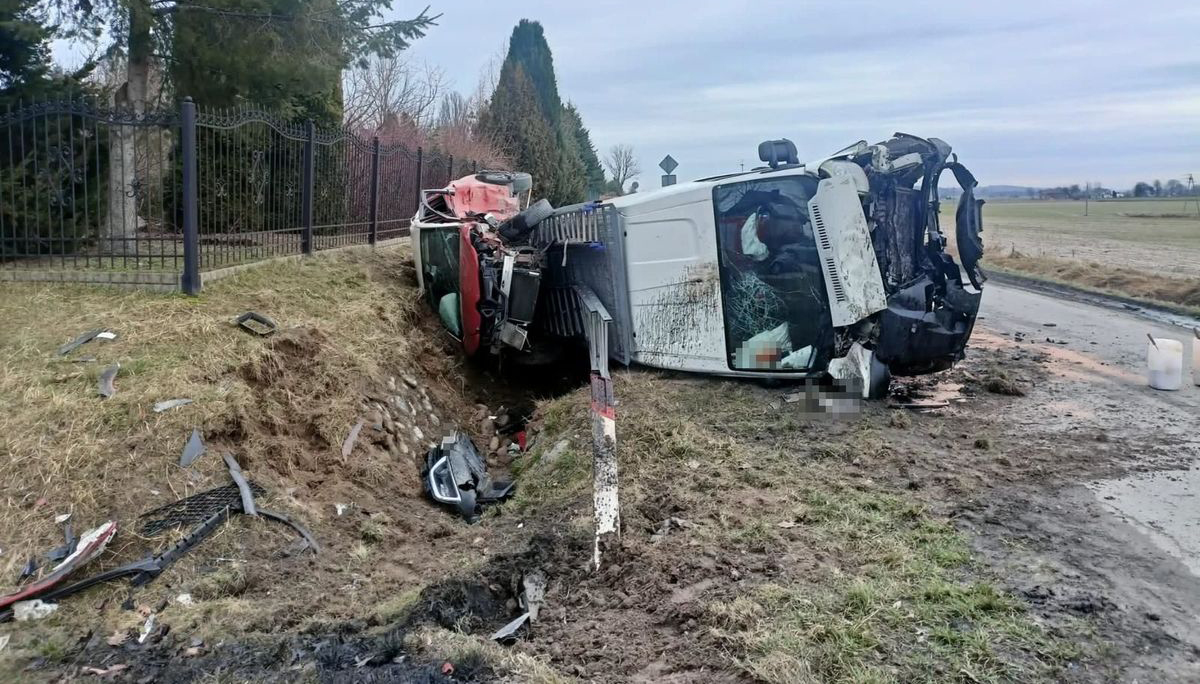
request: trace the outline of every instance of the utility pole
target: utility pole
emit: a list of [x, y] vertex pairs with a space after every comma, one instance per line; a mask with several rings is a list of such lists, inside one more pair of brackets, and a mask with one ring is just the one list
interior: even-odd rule
[[1200, 218], [1200, 196], [1197, 196], [1194, 181], [1194, 177], [1192, 173], [1187, 173], [1187, 193], [1184, 204], [1183, 213], [1186, 214], [1189, 203], [1194, 202], [1196, 205], [1198, 218]]
[[1085, 186], [1085, 210], [1084, 217], [1088, 216], [1089, 204], [1090, 197], [1091, 191], [1091, 183], [1086, 181]]

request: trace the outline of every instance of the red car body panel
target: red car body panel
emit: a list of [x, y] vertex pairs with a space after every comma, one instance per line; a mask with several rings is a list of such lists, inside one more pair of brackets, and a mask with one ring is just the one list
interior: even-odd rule
[[480, 346], [482, 319], [478, 306], [481, 295], [481, 290], [478, 253], [471, 241], [471, 229], [469, 225], [459, 227], [460, 244], [459, 253], [459, 267], [460, 289], [459, 297], [460, 309], [460, 319], [462, 327], [462, 345], [467, 355], [474, 355]]

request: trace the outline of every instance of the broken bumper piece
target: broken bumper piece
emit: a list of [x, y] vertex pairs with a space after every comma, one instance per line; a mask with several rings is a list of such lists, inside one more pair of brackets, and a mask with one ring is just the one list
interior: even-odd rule
[[482, 511], [482, 506], [502, 500], [512, 493], [514, 483], [493, 481], [487, 473], [485, 464], [474, 444], [466, 434], [456, 431], [444, 439], [427, 453], [425, 468], [422, 474], [423, 488], [434, 501], [455, 508], [469, 524], [477, 522]]

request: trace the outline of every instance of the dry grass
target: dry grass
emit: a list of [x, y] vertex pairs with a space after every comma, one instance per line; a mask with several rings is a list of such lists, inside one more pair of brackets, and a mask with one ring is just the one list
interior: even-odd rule
[[[350, 458], [341, 457], [341, 443], [363, 410], [363, 391], [381, 386], [390, 376], [415, 375], [445, 422], [464, 424], [455, 412], [470, 410], [441, 341], [419, 328], [421, 305], [412, 286], [399, 275], [408, 262], [406, 248], [323, 255], [302, 261], [264, 265], [210, 285], [199, 298], [78, 286], [0, 284], [0, 316], [6, 322], [0, 347], [0, 549], [0, 582], [12, 582], [27, 559], [62, 543], [53, 517], [70, 511], [76, 533], [113, 518], [122, 531], [89, 572], [111, 567], [166, 548], [181, 532], [147, 540], [137, 535], [137, 516], [148, 509], [230, 481], [219, 451], [234, 452], [248, 476], [269, 490], [265, 505], [306, 523], [327, 550], [319, 557], [272, 558], [295, 539], [290, 529], [274, 523], [235, 518], [137, 595], [146, 604], [192, 589], [205, 619], [193, 628], [208, 634], [286, 631], [374, 614], [372, 608], [395, 593], [396, 582], [417, 586], [423, 573], [404, 544], [423, 545], [427, 527], [445, 531], [444, 562], [459, 562], [453, 526], [419, 502], [414, 456], [424, 448], [412, 434], [402, 448], [413, 458], [399, 460], [363, 435]], [[108, 605], [103, 621], [117, 622], [126, 583], [115, 581], [62, 604], [57, 613], [10, 644], [8, 651], [36, 655], [35, 641], [54, 642], [56, 632], [96, 622], [95, 605]], [[84, 330], [110, 328], [119, 338], [86, 344], [68, 358], [96, 356], [91, 364], [57, 358], [55, 350]], [[231, 319], [249, 309], [272, 317], [282, 328], [273, 338], [258, 338], [232, 325]], [[193, 427], [202, 431], [209, 450], [189, 469], [178, 467], [179, 456]], [[104, 401], [95, 392], [98, 369], [120, 362], [116, 396]], [[161, 413], [151, 411], [155, 401], [190, 397], [195, 403]], [[412, 419], [431, 439], [435, 430], [423, 412]], [[358, 504], [351, 515], [336, 516], [334, 502]], [[274, 591], [282, 580], [290, 591]]]
[[1166, 305], [1195, 313], [1200, 312], [1200, 279], [1173, 277], [1140, 270], [1089, 262], [1030, 256], [1013, 249], [987, 249], [983, 264], [988, 269], [1017, 274], [1106, 294], [1122, 296], [1152, 304]]

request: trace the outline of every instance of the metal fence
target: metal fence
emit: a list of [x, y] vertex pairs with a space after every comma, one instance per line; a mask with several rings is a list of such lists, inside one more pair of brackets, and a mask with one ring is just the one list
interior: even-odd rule
[[202, 271], [274, 257], [357, 244], [369, 244], [406, 234], [422, 188], [443, 186], [453, 178], [476, 171], [476, 164], [434, 151], [389, 144], [344, 128], [320, 129], [311, 122], [289, 122], [252, 106], [231, 110], [202, 110], [186, 98], [177, 110], [117, 111], [81, 101], [42, 102], [11, 109], [0, 115], [0, 269], [173, 271], [179, 273], [183, 291], [199, 292]]

